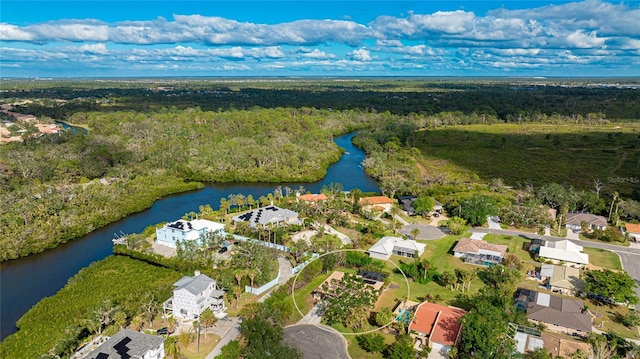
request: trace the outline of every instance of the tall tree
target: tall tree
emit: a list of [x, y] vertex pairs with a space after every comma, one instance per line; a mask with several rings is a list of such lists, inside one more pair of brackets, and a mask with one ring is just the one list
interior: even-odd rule
[[636, 304], [639, 300], [634, 291], [634, 289], [637, 285], [634, 279], [630, 277], [628, 273], [624, 271], [616, 272], [606, 269], [602, 271], [594, 270], [585, 272], [585, 288], [587, 292], [609, 299], [615, 302], [619, 302], [632, 304]]
[[508, 323], [503, 317], [504, 313], [503, 309], [495, 307], [485, 300], [476, 301], [476, 307], [461, 318], [462, 327], [456, 347], [458, 359], [483, 359], [487, 358], [504, 359], [510, 359], [515, 350], [515, 344], [512, 338], [509, 337], [507, 329]]

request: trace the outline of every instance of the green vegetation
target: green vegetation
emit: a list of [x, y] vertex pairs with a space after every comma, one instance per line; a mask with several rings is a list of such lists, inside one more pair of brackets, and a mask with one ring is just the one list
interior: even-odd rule
[[592, 265], [604, 268], [607, 268], [615, 270], [622, 270], [622, 266], [620, 261], [620, 257], [615, 253], [611, 251], [595, 248], [584, 247], [584, 253], [589, 254], [589, 261]]
[[612, 271], [606, 268], [602, 271], [596, 270], [589, 271], [585, 273], [585, 291], [599, 297], [604, 302], [611, 301], [615, 303], [634, 304], [638, 303], [639, 299], [636, 295], [634, 291], [637, 285], [634, 279], [630, 277], [628, 273], [624, 271]]
[[111, 256], [82, 270], [68, 282], [66, 286], [53, 296], [43, 299], [27, 312], [17, 323], [18, 331], [0, 343], [0, 356], [4, 358], [37, 358], [47, 353], [58, 354], [69, 353], [85, 337], [103, 330], [108, 331], [111, 326], [115, 331], [133, 321], [140, 323], [148, 322], [143, 315], [148, 312], [142, 309], [146, 304], [151, 303], [152, 314], [157, 313], [158, 304], [170, 297], [173, 283], [181, 277], [180, 273], [121, 256]]

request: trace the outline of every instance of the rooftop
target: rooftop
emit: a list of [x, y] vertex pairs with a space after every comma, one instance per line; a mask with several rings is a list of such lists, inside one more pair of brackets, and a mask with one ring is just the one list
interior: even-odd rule
[[567, 213], [566, 218], [566, 224], [570, 225], [581, 226], [583, 221], [593, 225], [600, 227], [607, 227], [607, 220], [603, 216], [595, 215], [588, 213]]
[[591, 317], [587, 314], [583, 313], [584, 304], [582, 300], [561, 297], [522, 288], [518, 288], [515, 295], [517, 307], [526, 308], [527, 317], [532, 320], [569, 328], [586, 332], [591, 332]]
[[372, 197], [365, 197], [361, 198], [358, 202], [359, 205], [368, 205], [387, 204], [392, 204], [396, 202], [392, 199], [388, 197], [384, 196], [374, 196]]
[[310, 202], [317, 202], [327, 200], [327, 196], [324, 194], [306, 194], [298, 196], [299, 201], [300, 200]]
[[234, 217], [231, 219], [236, 222], [248, 222], [251, 227], [254, 227], [258, 225], [264, 226], [268, 224], [273, 224], [283, 222], [289, 222], [290, 220], [297, 219], [298, 213], [289, 209], [285, 209], [272, 205], [255, 209]]
[[631, 233], [640, 233], [640, 224], [625, 223], [626, 231], [630, 232]]
[[498, 252], [503, 257], [506, 255], [507, 247], [506, 245], [502, 245], [492, 244], [480, 239], [461, 238], [458, 242], [454, 248], [454, 252], [467, 253], [479, 253], [483, 251], [487, 251]]
[[459, 320], [467, 312], [460, 308], [443, 306], [438, 304], [428, 302], [424, 302], [419, 305], [413, 320], [409, 326], [409, 330], [422, 333], [429, 337], [430, 341], [445, 345], [454, 345], [461, 327]]
[[164, 338], [160, 336], [150, 335], [126, 329], [121, 330], [89, 354], [86, 359], [105, 359], [140, 358], [149, 351], [164, 343]]

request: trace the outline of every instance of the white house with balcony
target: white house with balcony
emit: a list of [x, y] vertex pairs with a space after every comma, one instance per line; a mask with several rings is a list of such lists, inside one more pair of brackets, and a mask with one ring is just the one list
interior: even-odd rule
[[179, 220], [165, 224], [163, 227], [156, 229], [157, 243], [173, 248], [176, 248], [176, 243], [179, 241], [189, 241], [200, 240], [208, 233], [213, 233], [217, 232], [224, 236], [224, 224], [203, 219], [190, 220], [192, 221], [183, 220]]
[[187, 320], [198, 319], [201, 313], [209, 307], [217, 318], [222, 318], [227, 315], [225, 312], [227, 308], [224, 301], [224, 290], [217, 285], [216, 281], [196, 270], [194, 276], [186, 276], [182, 278], [174, 284], [173, 296], [165, 302], [163, 307], [165, 315], [173, 314], [177, 318]]

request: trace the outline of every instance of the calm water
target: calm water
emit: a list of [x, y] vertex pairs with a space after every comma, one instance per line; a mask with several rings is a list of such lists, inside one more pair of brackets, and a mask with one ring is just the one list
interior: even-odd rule
[[329, 168], [326, 176], [320, 181], [312, 183], [290, 183], [276, 184], [252, 183], [210, 184], [201, 190], [169, 196], [157, 201], [147, 210], [131, 215], [126, 218], [51, 250], [39, 254], [0, 264], [0, 341], [16, 331], [15, 322], [32, 306], [43, 298], [54, 294], [65, 285], [67, 281], [81, 269], [112, 254], [112, 241], [115, 233], [139, 233], [147, 226], [161, 222], [174, 220], [191, 211], [197, 211], [200, 205], [208, 204], [217, 209], [221, 198], [225, 198], [230, 194], [252, 194], [255, 199], [272, 191], [279, 185], [288, 186], [295, 190], [301, 185], [313, 193], [319, 192], [322, 187], [331, 183], [341, 183], [346, 191], [356, 188], [366, 191], [380, 191], [375, 181], [364, 172], [361, 166], [365, 154], [350, 143], [354, 133], [335, 138], [335, 142], [347, 151], [340, 160]]

